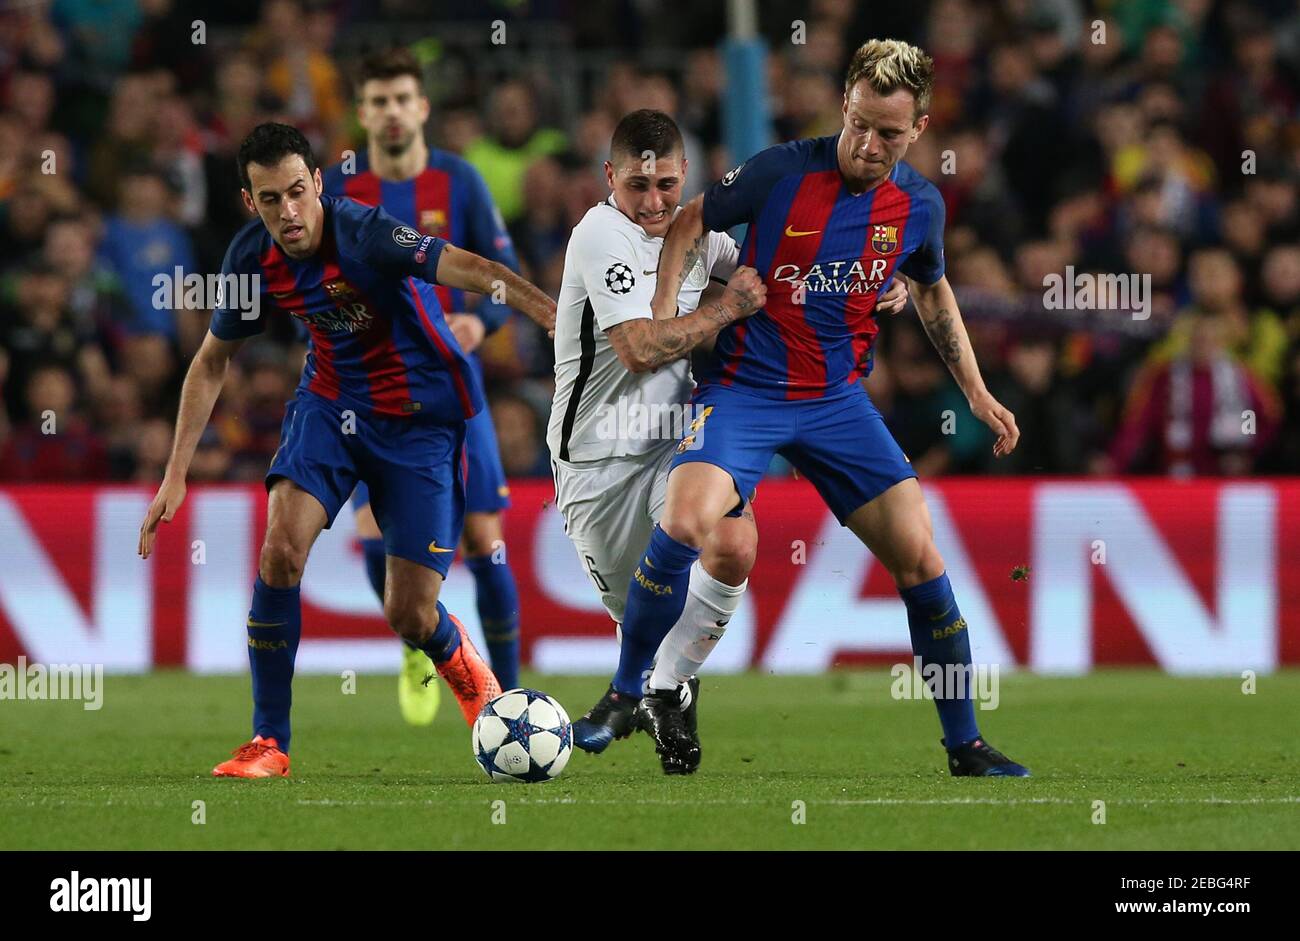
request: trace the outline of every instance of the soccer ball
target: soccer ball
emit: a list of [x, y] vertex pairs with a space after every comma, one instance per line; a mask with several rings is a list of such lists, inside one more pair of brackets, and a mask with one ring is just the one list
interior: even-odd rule
[[480, 767], [494, 782], [519, 781], [531, 783], [553, 779], [562, 772], [572, 752], [572, 732], [569, 717], [561, 705], [549, 696], [537, 690], [517, 688], [505, 692], [484, 705], [472, 729], [473, 753]]

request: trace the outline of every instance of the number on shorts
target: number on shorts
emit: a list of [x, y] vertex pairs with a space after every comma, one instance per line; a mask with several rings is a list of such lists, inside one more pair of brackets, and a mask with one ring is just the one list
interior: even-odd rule
[[602, 592], [609, 592], [608, 586], [596, 567], [595, 560], [589, 555], [585, 555], [588, 571], [594, 581]]

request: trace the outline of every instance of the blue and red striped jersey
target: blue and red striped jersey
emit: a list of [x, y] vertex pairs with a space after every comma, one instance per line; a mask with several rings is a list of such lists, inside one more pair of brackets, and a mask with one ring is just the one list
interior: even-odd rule
[[741, 263], [755, 268], [765, 280], [768, 301], [760, 312], [721, 331], [712, 354], [697, 375], [700, 384], [717, 382], [770, 398], [793, 399], [819, 398], [847, 392], [872, 369], [872, 348], [879, 328], [874, 316], [875, 303], [897, 271], [928, 285], [940, 280], [944, 272], [943, 248], [944, 206], [936, 187], [901, 160], [885, 181], [860, 195], [851, 194], [842, 181], [836, 154], [838, 135], [792, 142], [765, 149], [705, 191], [702, 217], [706, 230], [723, 231], [746, 222], [749, 226], [740, 254]]
[[[362, 150], [356, 154], [354, 172], [345, 174], [342, 163], [331, 166], [323, 173], [324, 191], [330, 195], [345, 196], [369, 206], [379, 205], [406, 224], [486, 258], [497, 261], [518, 272], [519, 265], [510, 236], [481, 175], [471, 164], [456, 155], [430, 148], [428, 164], [416, 177], [401, 182], [382, 180], [370, 169], [368, 151]], [[483, 320], [489, 334], [500, 327], [509, 315], [509, 308], [484, 296], [475, 313]], [[437, 290], [440, 303], [446, 312], [463, 312], [467, 309], [463, 290], [439, 286]]]
[[223, 261], [223, 276], [260, 276], [259, 307], [247, 312], [225, 302], [214, 311], [210, 331], [221, 340], [241, 339], [261, 333], [272, 310], [291, 315], [309, 330], [309, 351], [298, 388], [367, 415], [424, 416], [443, 422], [469, 419], [485, 405], [480, 382], [447, 324], [433, 284], [445, 240], [421, 234], [379, 207], [367, 207], [350, 200], [321, 195], [324, 231], [320, 248], [313, 257], [300, 261], [289, 258], [272, 238], [260, 219], [251, 221], [234, 238]]

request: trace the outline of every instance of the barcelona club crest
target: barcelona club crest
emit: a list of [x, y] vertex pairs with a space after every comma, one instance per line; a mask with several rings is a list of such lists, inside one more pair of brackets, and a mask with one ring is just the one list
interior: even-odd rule
[[447, 225], [446, 211], [439, 209], [426, 209], [421, 212], [419, 221], [421, 230], [436, 236], [441, 236]]
[[898, 226], [894, 225], [873, 224], [871, 235], [871, 246], [874, 252], [881, 255], [888, 255], [894, 253], [898, 248]]

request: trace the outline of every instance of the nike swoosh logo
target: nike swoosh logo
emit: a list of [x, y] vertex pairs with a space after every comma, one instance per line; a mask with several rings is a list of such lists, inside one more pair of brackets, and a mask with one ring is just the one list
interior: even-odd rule
[[247, 627], [260, 628], [276, 628], [285, 626], [286, 622], [264, 622], [256, 621], [250, 618], [247, 622]]
[[288, 298], [292, 296], [293, 292], [289, 292], [281, 293], [272, 292], [273, 298], [278, 299], [284, 299]]
[[651, 270], [647, 271], [643, 271], [643, 275], [650, 276], [657, 275], [657, 270]]
[[800, 237], [818, 234], [821, 230], [801, 231], [795, 231], [792, 227], [788, 225], [785, 230], [785, 235], [789, 237]]
[[445, 553], [454, 551], [453, 549], [437, 547], [436, 540], [430, 543], [427, 550], [431, 553]]
[[952, 609], [951, 605], [943, 611], [940, 615], [936, 616], [931, 616], [930, 620], [934, 621], [938, 621], [944, 619]]

